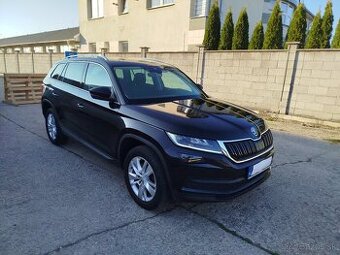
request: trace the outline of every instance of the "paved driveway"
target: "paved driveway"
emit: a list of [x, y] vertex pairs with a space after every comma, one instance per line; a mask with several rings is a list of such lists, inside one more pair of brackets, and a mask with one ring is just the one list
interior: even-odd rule
[[271, 178], [254, 190], [242, 196], [227, 202], [219, 203], [195, 203], [171, 204], [166, 208], [153, 212], [146, 211], [138, 207], [130, 198], [125, 187], [122, 174], [118, 167], [98, 156], [72, 140], [63, 148], [52, 145], [47, 139], [39, 104], [17, 107], [0, 104], [0, 254], [205, 254], [340, 254], [340, 146], [278, 132], [274, 132], [276, 151], [276, 156]]

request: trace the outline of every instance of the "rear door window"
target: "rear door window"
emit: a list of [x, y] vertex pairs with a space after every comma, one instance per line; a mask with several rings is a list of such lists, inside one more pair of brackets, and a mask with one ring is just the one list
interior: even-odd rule
[[82, 88], [82, 84], [83, 80], [84, 72], [85, 69], [87, 64], [82, 62], [77, 63], [75, 62], [73, 63], [69, 63], [66, 70], [63, 81], [77, 87]]

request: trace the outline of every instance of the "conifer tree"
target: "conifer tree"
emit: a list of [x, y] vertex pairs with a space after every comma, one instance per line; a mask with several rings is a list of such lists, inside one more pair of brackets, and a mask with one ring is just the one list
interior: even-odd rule
[[308, 34], [307, 40], [306, 43], [305, 48], [310, 49], [320, 48], [321, 46], [323, 36], [322, 29], [322, 21], [320, 12], [319, 11], [315, 17], [314, 17], [313, 21], [312, 26]]
[[264, 40], [264, 32], [262, 22], [259, 22], [256, 26], [253, 33], [249, 46], [249, 49], [262, 49]]
[[282, 17], [280, 5], [280, 1], [277, 1], [274, 7], [271, 15], [268, 22], [267, 27], [265, 34], [263, 49], [282, 49], [283, 43], [283, 32]]
[[217, 1], [212, 5], [212, 6], [208, 16], [207, 24], [206, 26], [204, 38], [203, 45], [207, 50], [217, 50], [219, 45], [220, 37], [220, 20], [219, 9]]
[[222, 30], [221, 35], [219, 47], [220, 50], [231, 50], [232, 48], [232, 43], [234, 31], [234, 25], [233, 20], [232, 13], [231, 9], [229, 9], [227, 14], [226, 15]]
[[333, 38], [332, 44], [332, 48], [340, 48], [340, 18], [336, 29], [335, 34]]
[[305, 6], [301, 3], [302, 4], [299, 4], [294, 12], [293, 17], [288, 30], [287, 37], [287, 42], [300, 42], [300, 46], [303, 47], [305, 43], [306, 37], [307, 23]]
[[332, 35], [333, 25], [334, 18], [332, 8], [332, 4], [331, 0], [328, 0], [327, 4], [326, 5], [324, 14], [322, 18], [322, 34], [321, 48], [330, 48], [330, 40]]
[[233, 38], [232, 49], [236, 50], [241, 49], [248, 49], [249, 41], [249, 24], [248, 15], [246, 10], [245, 8], [241, 10], [238, 20], [235, 27], [234, 34]]

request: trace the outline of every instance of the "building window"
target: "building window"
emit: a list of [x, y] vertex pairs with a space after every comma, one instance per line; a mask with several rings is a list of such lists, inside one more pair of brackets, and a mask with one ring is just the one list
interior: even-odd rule
[[128, 52], [128, 41], [120, 41], [119, 44], [119, 52]]
[[147, 1], [148, 3], [148, 8], [154, 8], [166, 5], [174, 4], [175, 0], [149, 0]]
[[91, 19], [100, 18], [104, 16], [103, 0], [90, 0], [90, 17]]
[[69, 51], [70, 49], [71, 48], [67, 45], [61, 45], [60, 48], [61, 53], [62, 52]]
[[38, 46], [34, 47], [34, 52], [37, 53], [42, 53], [43, 51], [43, 47], [41, 46]]
[[282, 21], [283, 25], [288, 26], [289, 26], [293, 15], [294, 11], [295, 8], [291, 5], [287, 3], [283, 2], [281, 2], [282, 19]]
[[194, 0], [193, 16], [195, 17], [206, 16], [207, 16], [207, 0]]
[[120, 0], [119, 5], [119, 12], [120, 14], [124, 14], [128, 13], [128, 0]]

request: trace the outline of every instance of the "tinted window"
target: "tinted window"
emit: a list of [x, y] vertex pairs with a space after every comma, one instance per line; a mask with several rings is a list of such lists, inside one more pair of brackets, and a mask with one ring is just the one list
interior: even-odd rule
[[179, 89], [189, 91], [189, 92], [192, 91], [191, 87], [187, 86], [183, 81], [183, 77], [178, 75], [177, 73], [168, 71], [169, 72], [163, 72], [161, 78], [165, 88], [174, 89]]
[[148, 85], [154, 85], [153, 78], [152, 79], [152, 74], [147, 70], [143, 68], [131, 68], [127, 70], [131, 71], [130, 72], [131, 80], [136, 82], [137, 79], [138, 81], [138, 76], [141, 77], [141, 76], [145, 76], [145, 83]]
[[51, 78], [58, 79], [60, 79], [60, 76], [65, 66], [65, 64], [59, 64], [59, 66], [58, 64], [51, 75]]
[[86, 63], [82, 63], [78, 62], [80, 63], [69, 63], [69, 64], [65, 73], [64, 80], [64, 82], [66, 82], [72, 85], [79, 87], [81, 87], [81, 82], [82, 84], [84, 70], [86, 66]]
[[106, 70], [102, 67], [96, 64], [89, 64], [87, 72], [85, 81], [85, 85], [84, 89], [90, 90], [91, 89], [95, 87], [103, 86], [107, 87], [111, 87], [111, 80]]
[[119, 84], [125, 95], [128, 99], [133, 101], [138, 100], [142, 101], [147, 99], [152, 100], [152, 99], [171, 98], [194, 98], [200, 96], [202, 92], [194, 83], [176, 68], [168, 67], [162, 67], [144, 66], [140, 67], [130, 66], [125, 66], [123, 67], [114, 67], [113, 69]]

